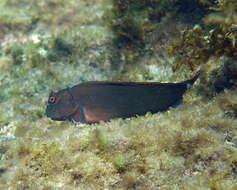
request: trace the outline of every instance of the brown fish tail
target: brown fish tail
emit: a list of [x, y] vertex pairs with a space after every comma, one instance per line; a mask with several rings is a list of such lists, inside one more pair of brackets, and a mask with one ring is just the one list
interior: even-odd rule
[[184, 82], [185, 84], [189, 85], [193, 85], [194, 83], [198, 78], [200, 74], [200, 69], [194, 76], [193, 78]]
[[196, 81], [200, 74], [200, 69], [191, 79], [176, 83], [141, 82], [112, 82], [108, 81], [100, 82], [97, 81], [93, 82], [88, 82], [79, 84], [70, 88], [63, 89], [57, 92], [50, 94], [46, 110], [46, 115], [54, 120], [69, 120], [84, 123], [95, 123], [101, 121], [108, 121], [114, 118], [123, 118], [132, 117], [138, 115], [144, 115], [148, 112], [155, 113], [165, 111], [171, 106], [174, 107], [178, 106], [182, 101], [183, 95], [187, 89], [187, 85], [192, 85]]

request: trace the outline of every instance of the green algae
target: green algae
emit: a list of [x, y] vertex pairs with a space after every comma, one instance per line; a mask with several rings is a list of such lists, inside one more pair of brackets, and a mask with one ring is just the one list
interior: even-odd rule
[[[97, 188], [112, 187], [116, 189], [120, 187], [127, 188], [134, 183], [142, 187], [152, 187], [149, 181], [140, 179], [140, 181], [138, 176], [143, 175], [145, 179], [150, 177], [154, 178], [153, 184], [159, 186], [164, 190], [166, 186], [171, 188], [176, 184], [181, 189], [184, 187], [193, 186], [201, 180], [203, 188], [213, 188], [217, 186], [221, 183], [229, 183], [234, 176], [231, 169], [236, 157], [235, 144], [231, 144], [233, 138], [229, 138], [228, 143], [225, 140], [225, 133], [231, 130], [235, 131], [236, 127], [236, 123], [235, 119], [227, 117], [220, 107], [216, 106], [216, 102], [224, 98], [228, 99], [230, 94], [236, 98], [235, 89], [217, 97], [207, 105], [199, 102], [200, 106], [192, 106], [184, 105], [174, 110], [161, 114], [124, 120], [114, 120], [109, 123], [103, 123], [91, 126], [67, 124], [67, 129], [62, 133], [58, 132], [56, 137], [54, 132], [51, 131], [50, 123], [45, 123], [46, 119], [36, 121], [37, 125], [31, 129], [35, 134], [34, 138], [27, 132], [22, 135], [29, 139], [27, 142], [14, 140], [19, 148], [13, 150], [14, 145], [9, 142], [7, 150], [4, 157], [8, 160], [19, 158], [26, 158], [25, 167], [22, 174], [18, 171], [16, 175], [4, 173], [12, 180], [12, 185], [20, 181], [28, 185], [32, 188], [40, 183], [47, 185], [47, 181], [40, 181], [46, 178], [56, 185], [58, 180], [62, 180], [63, 186], [72, 185], [70, 181], [74, 181], [74, 188], [79, 187], [90, 188], [92, 184]], [[96, 149], [94, 138], [94, 130], [99, 130], [102, 128], [105, 133], [111, 137], [105, 148], [101, 149]], [[36, 129], [41, 126], [46, 133], [51, 133], [51, 140], [47, 134], [42, 135]], [[197, 116], [190, 118], [190, 112], [198, 112], [200, 117]], [[215, 125], [223, 126], [219, 132], [216, 130]], [[29, 182], [30, 179], [41, 178], [33, 183]], [[66, 127], [62, 122], [57, 128]], [[32, 169], [36, 171], [27, 176]], [[235, 184], [233, 180], [232, 185], [234, 190]], [[172, 183], [168, 181], [172, 178]], [[172, 116], [172, 120], [168, 119]], [[41, 122], [44, 122], [43, 127]], [[41, 142], [36, 142], [40, 139]]]
[[[196, 23], [202, 24], [202, 19], [211, 11], [208, 9], [216, 4], [213, 0], [207, 1], [194, 1], [168, 0], [142, 1], [144, 0], [134, 1], [121, 0], [119, 1], [113, 1], [113, 8], [108, 9], [104, 17], [105, 19], [105, 23], [110, 27], [114, 34], [113, 42], [113, 46], [110, 47], [112, 56], [110, 61], [115, 69], [121, 71], [117, 74], [122, 77], [120, 78], [115, 75], [114, 80], [123, 80], [127, 75], [132, 76], [126, 68], [132, 67], [140, 63], [142, 58], [146, 57], [148, 60], [150, 56], [154, 56], [157, 52], [157, 49], [163, 45], [159, 42], [162, 40], [166, 43], [173, 37], [173, 35], [177, 36], [177, 32], [181, 29], [171, 24], [174, 20], [180, 23], [181, 28], [183, 23], [187, 23], [188, 26], [192, 25]], [[182, 58], [179, 62], [183, 62]], [[194, 48], [193, 46], [189, 48]]]
[[126, 163], [127, 163], [125, 158], [123, 156], [119, 155], [114, 158], [114, 163], [116, 167], [117, 167], [119, 172], [121, 172], [125, 169], [126, 165]]
[[232, 1], [217, 1], [217, 4], [215, 8], [212, 8], [214, 11], [203, 18], [205, 26], [203, 29], [199, 24], [195, 26], [191, 29], [186, 29], [180, 33], [180, 39], [175, 40], [171, 41], [169, 48], [169, 55], [176, 55], [174, 71], [184, 63], [188, 64], [192, 69], [196, 68], [201, 65], [206, 63], [211, 57], [216, 56], [223, 56], [232, 57], [236, 60], [236, 47], [235, 43], [236, 39], [235, 24], [237, 20], [237, 7], [236, 2]]
[[24, 53], [23, 49], [20, 45], [16, 45], [11, 49], [10, 54], [11, 52], [11, 56], [13, 60], [14, 64], [21, 64], [23, 59], [23, 55]]

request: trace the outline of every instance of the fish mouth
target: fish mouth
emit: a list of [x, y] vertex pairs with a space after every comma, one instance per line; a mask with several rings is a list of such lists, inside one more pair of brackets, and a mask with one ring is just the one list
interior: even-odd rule
[[46, 116], [49, 117], [50, 117], [48, 109], [48, 108], [47, 106], [45, 113]]
[[65, 117], [54, 117], [49, 115], [47, 111], [46, 110], [45, 114], [47, 117], [53, 120], [58, 121], [63, 121], [68, 119]]
[[53, 120], [58, 121], [65, 121], [67, 119], [63, 118], [57, 118], [49, 117]]

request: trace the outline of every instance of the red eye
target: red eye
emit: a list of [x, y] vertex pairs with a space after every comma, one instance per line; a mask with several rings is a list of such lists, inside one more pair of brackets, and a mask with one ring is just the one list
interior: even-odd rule
[[51, 103], [54, 103], [56, 99], [54, 96], [51, 96], [49, 99], [50, 104]]

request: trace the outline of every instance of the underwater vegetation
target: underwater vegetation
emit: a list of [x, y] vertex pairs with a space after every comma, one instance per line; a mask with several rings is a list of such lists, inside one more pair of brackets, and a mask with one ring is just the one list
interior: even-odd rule
[[[92, 188], [101, 189], [107, 188], [120, 189], [148, 188], [153, 189], [171, 189], [175, 187], [181, 189], [199, 188], [200, 186], [204, 189], [217, 188], [223, 189], [227, 184], [230, 190], [236, 188], [236, 131], [236, 97], [236, 89], [217, 95], [209, 104], [198, 101], [194, 105], [186, 104], [162, 114], [150, 115], [143, 117], [124, 120], [114, 120], [109, 123], [102, 123], [90, 126], [82, 125], [74, 125], [64, 122], [52, 122], [45, 118], [35, 121], [29, 129], [28, 124], [24, 122], [6, 125], [2, 128], [16, 137], [1, 144], [2, 159], [0, 168], [2, 172], [0, 180], [2, 188], [10, 187], [14, 189], [27, 189], [54, 188], [74, 189], [81, 188], [88, 189]], [[16, 167], [12, 166], [13, 162]]]
[[[124, 80], [125, 77], [129, 77], [130, 69], [134, 64], [139, 65], [143, 56], [148, 58], [156, 53], [157, 49], [162, 48], [171, 39], [183, 28], [183, 24], [191, 25], [199, 23], [202, 23], [202, 18], [211, 12], [210, 7], [215, 5], [215, 1], [212, 0], [208, 1], [203, 1], [196, 0], [192, 1], [188, 0], [141, 0], [135, 1], [123, 0], [113, 1], [113, 8], [108, 9], [105, 14], [105, 22], [111, 29], [114, 34], [113, 44], [110, 48], [112, 53], [111, 62], [116, 70], [120, 70], [119, 76], [114, 77], [115, 80]], [[137, 78], [135, 77], [130, 80], [137, 80]], [[174, 21], [175, 22], [180, 24], [173, 25]], [[136, 73], [135, 71], [132, 75]]]
[[[139, 0], [135, 1], [123, 0], [113, 1], [114, 9], [110, 10], [110, 14], [112, 13], [113, 19], [108, 23], [116, 35], [115, 44], [120, 47], [125, 46], [136, 46], [140, 47], [144, 46], [147, 41], [149, 37], [149, 34], [157, 28], [159, 23], [163, 17], [168, 16], [178, 17], [181, 19], [186, 18], [187, 15], [192, 15], [192, 20], [188, 21], [192, 23], [197, 23], [204, 15], [208, 13], [208, 7], [209, 6], [215, 3], [212, 1], [207, 2], [202, 1], [174, 0]], [[194, 14], [196, 10], [197, 14]]]
[[217, 56], [226, 56], [236, 60], [237, 58], [237, 49], [236, 45], [237, 35], [237, 5], [236, 1], [225, 1], [219, 0], [215, 6], [210, 8], [213, 12], [203, 18], [204, 26], [196, 25], [190, 29], [186, 29], [180, 33], [180, 38], [171, 42], [168, 49], [170, 55], [176, 55], [175, 63], [173, 69], [176, 70], [180, 65], [184, 63], [188, 65], [192, 70], [201, 65], [206, 63], [210, 57]]
[[186, 64], [192, 71], [201, 66], [203, 68], [204, 74], [201, 79], [201, 83], [206, 83], [205, 88], [202, 84], [200, 89], [205, 95], [213, 97], [217, 93], [236, 84], [236, 75], [234, 74], [236, 71], [237, 49], [236, 43], [237, 37], [236, 28], [237, 30], [237, 5], [236, 1], [220, 1], [216, 1], [216, 5], [209, 8], [212, 12], [203, 18], [203, 26], [199, 25], [196, 25], [192, 28], [187, 28], [180, 32], [180, 37], [170, 41], [168, 48], [169, 55], [175, 57], [174, 63], [172, 67], [174, 71], [181, 68]]
[[[236, 87], [237, 77], [236, 43], [237, 5], [236, 0], [139, 0], [135, 1], [79, 0], [44, 0], [40, 1], [18, 0], [1, 0], [0, 5], [0, 189], [50, 189], [61, 189], [65, 190], [82, 189], [176, 189], [233, 190], [237, 189], [237, 91]], [[127, 81], [146, 81], [179, 82], [191, 77], [200, 68], [200, 77], [192, 87], [188, 88], [183, 98], [183, 104], [166, 112], [141, 116], [125, 119], [114, 119], [109, 122], [90, 125], [59, 121], [52, 121], [45, 116], [46, 103], [50, 90], [59, 90], [86, 81], [120, 80]]]

